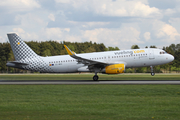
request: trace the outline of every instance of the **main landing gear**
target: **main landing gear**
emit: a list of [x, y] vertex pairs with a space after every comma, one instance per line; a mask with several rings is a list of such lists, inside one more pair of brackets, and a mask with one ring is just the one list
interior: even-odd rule
[[153, 68], [153, 66], [150, 66], [151, 70], [151, 75], [154, 76], [155, 74]]
[[96, 72], [94, 76], [93, 75], [93, 80], [96, 81], [98, 81], [99, 78]]
[[94, 81], [98, 81], [99, 78], [98, 75], [94, 75], [93, 78]]

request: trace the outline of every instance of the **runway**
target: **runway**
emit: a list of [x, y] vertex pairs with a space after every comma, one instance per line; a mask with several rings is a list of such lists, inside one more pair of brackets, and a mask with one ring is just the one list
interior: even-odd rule
[[85, 85], [94, 84], [114, 84], [127, 85], [131, 85], [146, 84], [150, 85], [148, 84], [167, 84], [178, 85], [176, 84], [180, 85], [180, 80], [174, 80], [170, 81], [172, 80], [165, 81], [159, 80], [161, 81], [155, 80], [151, 81], [147, 80], [138, 80], [134, 81], [136, 80], [131, 81], [127, 80], [126, 81], [120, 80], [114, 80], [110, 81], [104, 80], [99, 81], [85, 80], [0, 80], [0, 84], [3, 85], [47, 85], [45, 84], [50, 85], [65, 84], [69, 85], [72, 84], [76, 85], [76, 84], [80, 85], [79, 84]]

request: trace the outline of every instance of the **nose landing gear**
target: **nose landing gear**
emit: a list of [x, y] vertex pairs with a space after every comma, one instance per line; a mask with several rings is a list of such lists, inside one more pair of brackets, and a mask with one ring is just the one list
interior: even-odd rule
[[156, 74], [153, 72], [150, 74], [153, 76]]
[[151, 75], [154, 76], [155, 74], [153, 68], [153, 66], [150, 66], [151, 70]]

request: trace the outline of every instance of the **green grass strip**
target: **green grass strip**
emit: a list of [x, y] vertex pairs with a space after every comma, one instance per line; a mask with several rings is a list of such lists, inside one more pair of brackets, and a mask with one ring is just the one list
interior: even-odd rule
[[87, 119], [104, 120], [116, 120], [118, 119], [125, 120], [180, 120], [180, 85], [0, 85], [0, 119], [5, 120], [42, 120], [49, 119], [53, 120], [58, 119], [66, 119], [83, 120]]

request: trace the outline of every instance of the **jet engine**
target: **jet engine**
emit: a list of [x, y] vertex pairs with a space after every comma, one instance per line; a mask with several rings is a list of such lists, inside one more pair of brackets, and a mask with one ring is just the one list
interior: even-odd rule
[[117, 74], [124, 73], [125, 69], [125, 65], [123, 64], [115, 64], [107, 66], [102, 70], [102, 73], [107, 74]]

